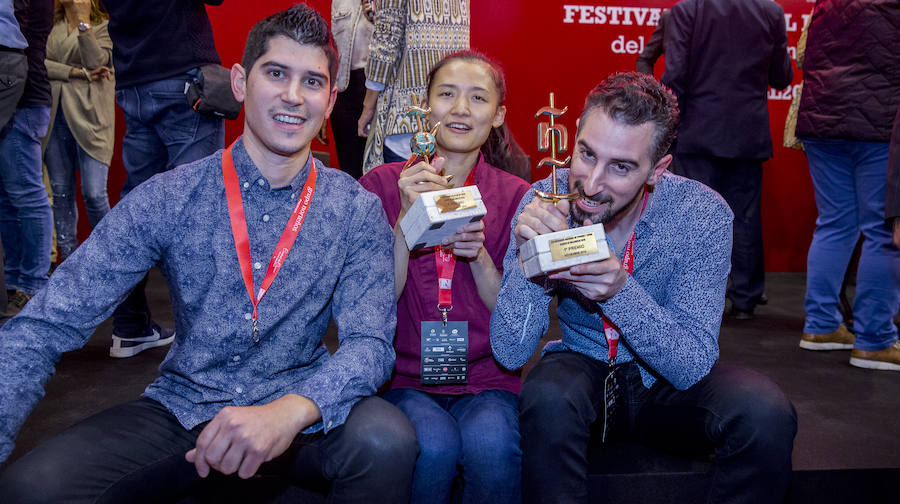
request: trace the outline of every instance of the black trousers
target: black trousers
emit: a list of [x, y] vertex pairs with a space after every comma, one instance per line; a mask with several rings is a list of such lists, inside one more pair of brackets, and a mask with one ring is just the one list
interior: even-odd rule
[[[193, 465], [185, 460], [185, 453], [194, 446], [204, 424], [188, 431], [158, 402], [143, 398], [104, 411], [73, 426], [40, 445], [8, 468], [0, 477], [0, 502], [12, 504], [35, 503], [158, 503], [175, 502], [193, 490], [201, 481]], [[361, 400], [354, 406], [344, 425], [323, 434], [298, 435], [286, 453], [260, 467], [257, 475], [278, 475], [301, 485], [331, 481], [330, 502], [408, 502], [417, 448], [415, 434], [402, 412], [377, 396]], [[214, 471], [210, 476], [238, 480], [237, 476], [226, 477]]]
[[735, 309], [752, 313], [765, 289], [764, 262], [761, 216], [762, 160], [722, 158], [713, 156], [676, 154], [674, 172], [705, 184], [720, 194], [730, 206], [734, 214], [732, 257], [732, 266], [727, 296], [731, 299]]
[[[650, 390], [643, 386], [637, 365], [630, 363], [619, 369], [620, 407], [625, 407], [627, 420], [619, 432], [623, 438], [675, 452], [712, 454], [714, 469], [712, 485], [706, 502], [760, 504], [781, 502], [787, 491], [791, 473], [791, 454], [798, 423], [793, 406], [778, 386], [765, 377], [749, 370], [716, 364], [706, 377], [688, 389], [681, 392], [660, 378]], [[523, 495], [525, 503], [588, 502], [588, 446], [591, 441], [591, 427], [604, 413], [603, 389], [607, 371], [606, 363], [575, 352], [558, 352], [545, 355], [528, 376], [519, 397], [521, 444], [523, 455]]]
[[358, 136], [358, 121], [362, 112], [364, 99], [366, 94], [364, 69], [351, 70], [348, 87], [342, 92], [338, 93], [331, 117], [331, 126], [340, 169], [358, 179], [362, 176], [363, 156], [367, 138]]

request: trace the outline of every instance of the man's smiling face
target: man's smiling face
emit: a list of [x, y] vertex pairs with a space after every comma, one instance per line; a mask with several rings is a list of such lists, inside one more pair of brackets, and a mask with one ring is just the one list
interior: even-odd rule
[[275, 154], [287, 157], [304, 154], [308, 151], [310, 143], [331, 111], [337, 92], [331, 85], [328, 59], [321, 47], [300, 44], [281, 35], [269, 39], [265, 53], [259, 57], [243, 78], [238, 77], [235, 88], [236, 98], [244, 103], [245, 125], [244, 134], [249, 140]]

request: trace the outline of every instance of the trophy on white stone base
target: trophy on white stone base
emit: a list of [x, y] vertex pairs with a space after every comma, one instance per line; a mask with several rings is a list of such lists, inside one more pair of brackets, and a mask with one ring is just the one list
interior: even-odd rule
[[[526, 277], [529, 278], [568, 268], [575, 265], [606, 259], [610, 254], [606, 242], [603, 224], [595, 224], [536, 236], [522, 245], [519, 250], [522, 267]], [[536, 114], [536, 118], [546, 114], [550, 121], [538, 123], [538, 150], [542, 152], [550, 150], [551, 156], [542, 158], [537, 168], [547, 165], [551, 166], [551, 193], [534, 189], [536, 197], [544, 201], [555, 203], [561, 200], [576, 200], [579, 196], [578, 192], [558, 193], [556, 168], [564, 168], [569, 164], [571, 157], [561, 160], [557, 159], [557, 152], [566, 152], [568, 140], [567, 130], [564, 125], [555, 124], [555, 120], [567, 112], [567, 107], [560, 109], [555, 108], [554, 93], [550, 92], [549, 106], [542, 107]]]
[[[444, 238], [453, 235], [460, 226], [483, 219], [487, 211], [477, 187], [474, 185], [421, 193], [399, 223], [409, 250], [413, 250], [441, 244]], [[426, 130], [423, 121], [431, 109], [415, 105], [408, 108], [408, 113], [416, 118], [418, 130], [410, 141], [412, 155], [403, 167], [404, 171], [419, 157], [430, 163], [430, 159], [436, 154], [436, 142], [435, 135], [440, 123], [435, 124], [430, 132]], [[452, 179], [452, 174], [446, 178], [448, 182]]]

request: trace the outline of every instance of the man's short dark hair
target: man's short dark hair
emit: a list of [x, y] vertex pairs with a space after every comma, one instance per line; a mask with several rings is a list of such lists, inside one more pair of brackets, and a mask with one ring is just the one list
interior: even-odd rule
[[668, 152], [676, 136], [680, 115], [676, 97], [670, 89], [664, 86], [651, 76], [636, 72], [626, 72], [611, 75], [599, 83], [587, 96], [581, 116], [582, 122], [590, 111], [597, 107], [603, 109], [609, 117], [616, 121], [632, 126], [638, 126], [647, 122], [651, 122], [656, 126], [650, 151], [651, 160], [654, 165]]
[[302, 45], [312, 45], [320, 48], [324, 51], [329, 63], [329, 79], [333, 86], [333, 81], [338, 69], [339, 60], [337, 47], [327, 23], [321, 15], [314, 9], [305, 4], [299, 4], [271, 15], [258, 22], [250, 31], [248, 35], [242, 59], [241, 64], [248, 73], [259, 57], [263, 55], [268, 49], [268, 43], [274, 36], [284, 36]]

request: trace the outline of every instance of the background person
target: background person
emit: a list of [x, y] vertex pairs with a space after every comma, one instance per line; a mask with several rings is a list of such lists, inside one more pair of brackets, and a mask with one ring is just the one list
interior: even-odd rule
[[[24, 54], [24, 50], [27, 46], [27, 42], [22, 34], [11, 2], [1, 2], [0, 7], [0, 132], [15, 112], [16, 106], [24, 90], [27, 71], [27, 61]], [[7, 310], [7, 285], [5, 271], [5, 254], [0, 239], [0, 326], [8, 319]]]
[[365, 82], [365, 69], [374, 26], [370, 18], [374, 19], [371, 0], [332, 0], [332, 31], [339, 50], [340, 62], [336, 83], [339, 92], [331, 118], [331, 126], [340, 169], [350, 174], [357, 179], [362, 176], [363, 156], [366, 140], [358, 135], [358, 120], [363, 109], [363, 102], [366, 93]]
[[366, 94], [358, 125], [358, 136], [368, 137], [364, 157], [363, 174], [383, 163], [407, 160], [411, 154], [409, 142], [416, 130], [416, 124], [407, 114], [408, 107], [415, 105], [414, 98], [418, 100], [425, 96], [427, 73], [443, 56], [469, 48], [470, 11], [469, 0], [448, 0], [438, 4], [442, 8], [436, 9], [428, 4], [430, 0], [373, 0], [375, 15], [375, 27], [366, 68]]
[[[121, 191], [122, 197], [155, 174], [207, 156], [224, 147], [224, 119], [199, 114], [188, 105], [184, 92], [186, 82], [194, 77], [199, 66], [220, 63], [205, 5], [219, 5], [225, 0], [103, 0], [110, 17], [108, 30], [114, 44], [113, 57], [116, 73], [116, 101], [123, 112], [126, 130], [122, 142], [122, 157], [127, 176]], [[172, 343], [174, 336], [173, 329], [159, 326], [153, 319], [145, 293], [147, 279], [143, 278], [114, 312], [111, 357], [129, 357], [147, 349]]]
[[[398, 295], [397, 364], [390, 388], [383, 396], [406, 414], [415, 428], [420, 448], [412, 489], [412, 503], [449, 503], [452, 484], [458, 473], [462, 478], [462, 503], [516, 503], [520, 501], [521, 468], [516, 397], [521, 385], [519, 376], [499, 368], [490, 350], [489, 319], [496, 300], [502, 269], [502, 258], [510, 239], [509, 224], [519, 201], [529, 186], [525, 181], [509, 173], [517, 160], [511, 153], [505, 122], [505, 84], [502, 70], [484, 56], [470, 51], [446, 56], [429, 71], [426, 104], [430, 108], [429, 124], [442, 123], [436, 133], [437, 155], [430, 164], [422, 160], [402, 172], [403, 162], [381, 165], [360, 179], [362, 186], [378, 195], [394, 229], [394, 268]], [[477, 185], [488, 211], [483, 220], [460, 227], [441, 247], [409, 251], [399, 223], [422, 193], [454, 186]], [[441, 321], [438, 275], [450, 279], [452, 308], [447, 319], [467, 322], [467, 371], [465, 379], [446, 386], [423, 382], [421, 339], [429, 321]], [[455, 265], [449, 273], [439, 273], [436, 263], [439, 258]]]
[[66, 259], [77, 247], [77, 216], [75, 172], [80, 170], [82, 191], [90, 224], [92, 229], [110, 209], [107, 193], [108, 168], [113, 153], [115, 112], [112, 72], [112, 43], [107, 30], [108, 21], [98, 0], [63, 0], [56, 5], [55, 23], [48, 39], [46, 64], [52, 88], [51, 125], [44, 156], [53, 195], [53, 212], [58, 251], [57, 264]]
[[734, 246], [732, 250], [730, 281], [726, 296], [733, 302], [728, 313], [738, 319], [751, 319], [756, 306], [764, 302], [765, 278], [761, 212], [762, 164], [773, 155], [767, 99], [768, 88], [784, 89], [791, 84], [793, 77], [792, 63], [788, 51], [783, 7], [770, 0], [682, 0], [674, 5], [665, 26], [665, 72], [660, 80], [676, 94], [682, 115], [674, 151], [674, 172], [703, 183], [722, 195], [734, 213]]
[[47, 133], [51, 100], [51, 89], [44, 63], [47, 39], [53, 23], [53, 2], [49, 0], [13, 0], [15, 18], [28, 45], [22, 50], [28, 64], [24, 89], [13, 114], [0, 131], [0, 236], [6, 256], [5, 270], [10, 306], [13, 310], [20, 310], [30, 298], [46, 285], [49, 270], [52, 238], [52, 216], [49, 200], [44, 186], [40, 141]]
[[[900, 3], [889, 0], [830, 0], [817, 2], [809, 23], [804, 65], [804, 85], [798, 114], [796, 135], [803, 142], [813, 184], [818, 215], [807, 261], [807, 281], [804, 305], [806, 316], [800, 347], [811, 350], [851, 349], [850, 365], [871, 369], [900, 370], [900, 344], [893, 318], [900, 305], [900, 253], [892, 242], [892, 231], [885, 221], [885, 197], [891, 132], [900, 97], [900, 56], [896, 48], [900, 46]], [[861, 233], [863, 238], [856, 278], [856, 292], [853, 304], [853, 334], [840, 323], [839, 296], [844, 275]]]

